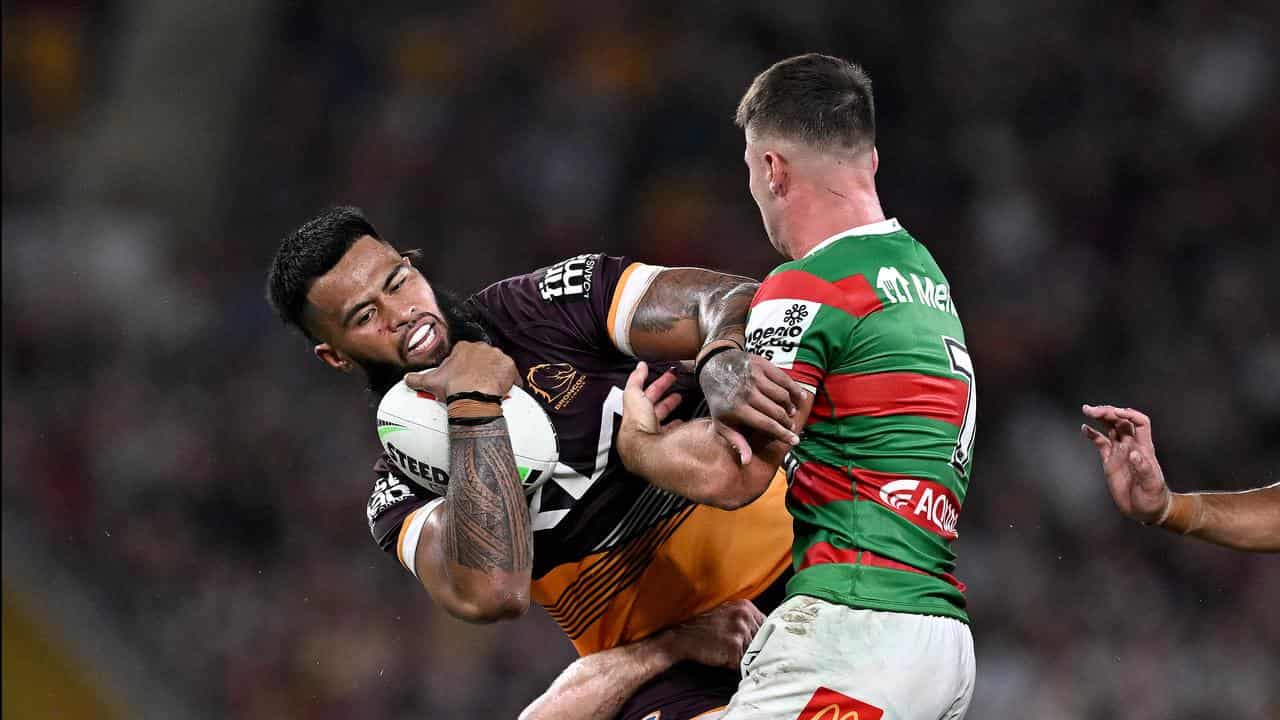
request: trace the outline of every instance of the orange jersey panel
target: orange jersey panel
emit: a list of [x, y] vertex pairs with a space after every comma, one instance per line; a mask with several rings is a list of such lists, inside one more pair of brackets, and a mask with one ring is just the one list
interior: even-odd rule
[[582, 655], [633, 642], [732, 600], [754, 598], [771, 585], [791, 564], [792, 522], [785, 506], [785, 477], [780, 471], [764, 494], [751, 505], [729, 512], [698, 504], [658, 523], [622, 546], [558, 566], [532, 584], [532, 596], [559, 623]]

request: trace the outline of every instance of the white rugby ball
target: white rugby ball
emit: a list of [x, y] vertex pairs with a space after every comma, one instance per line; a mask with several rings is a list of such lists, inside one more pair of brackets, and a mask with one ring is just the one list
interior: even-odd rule
[[[447, 408], [431, 394], [410, 389], [402, 379], [382, 398], [377, 411], [377, 430], [380, 440], [392, 463], [407, 476], [429, 491], [441, 495], [446, 493], [450, 470], [450, 450]], [[534, 398], [517, 386], [513, 386], [503, 401], [502, 406], [516, 462], [526, 493], [533, 491], [550, 477], [558, 459], [558, 445], [554, 428], [546, 414]]]

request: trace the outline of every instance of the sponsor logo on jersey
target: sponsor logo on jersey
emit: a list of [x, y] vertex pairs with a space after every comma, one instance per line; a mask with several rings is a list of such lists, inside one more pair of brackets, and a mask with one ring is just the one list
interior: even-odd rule
[[370, 498], [367, 505], [367, 518], [370, 523], [389, 508], [401, 502], [412, 498], [413, 494], [411, 489], [402, 483], [393, 474], [389, 474], [376, 481]]
[[598, 257], [590, 254], [583, 254], [560, 262], [548, 267], [538, 284], [538, 291], [543, 300], [548, 302], [557, 301], [582, 300], [589, 298], [592, 285], [592, 274]]
[[885, 711], [881, 709], [828, 688], [819, 686], [797, 720], [881, 720]]
[[956, 530], [959, 514], [959, 510], [953, 494], [940, 484], [925, 480], [911, 479], [900, 479], [885, 483], [878, 492], [880, 503], [906, 517], [914, 523], [950, 539], [958, 537]]
[[546, 404], [558, 411], [562, 410], [574, 401], [587, 381], [586, 377], [568, 363], [543, 363], [531, 367], [526, 376], [528, 390], [544, 400]]
[[813, 322], [820, 307], [818, 303], [795, 299], [784, 298], [763, 301], [751, 309], [746, 332], [746, 347], [747, 351], [765, 358], [784, 369], [791, 367], [800, 345], [800, 340]]
[[391, 443], [387, 441], [386, 446], [387, 453], [393, 463], [396, 467], [416, 480], [432, 492], [441, 495], [446, 494], [449, 477], [445, 470], [423, 463], [408, 455]]
[[911, 280], [909, 284], [906, 276], [897, 267], [881, 266], [877, 274], [876, 287], [890, 303], [918, 303], [951, 315], [958, 317], [958, 313], [951, 297], [949, 285], [925, 276], [909, 273]]

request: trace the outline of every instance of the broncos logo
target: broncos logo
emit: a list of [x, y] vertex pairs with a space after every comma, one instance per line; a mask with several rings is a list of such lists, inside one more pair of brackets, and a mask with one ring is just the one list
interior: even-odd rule
[[568, 363], [543, 363], [531, 367], [526, 376], [528, 390], [543, 399], [546, 404], [557, 410], [562, 410], [575, 400], [586, 381], [585, 376]]

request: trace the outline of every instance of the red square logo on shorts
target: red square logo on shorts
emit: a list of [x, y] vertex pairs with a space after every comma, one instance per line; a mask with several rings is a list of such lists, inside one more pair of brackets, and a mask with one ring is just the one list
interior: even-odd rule
[[883, 715], [883, 710], [825, 687], [819, 687], [797, 720], [880, 720]]

